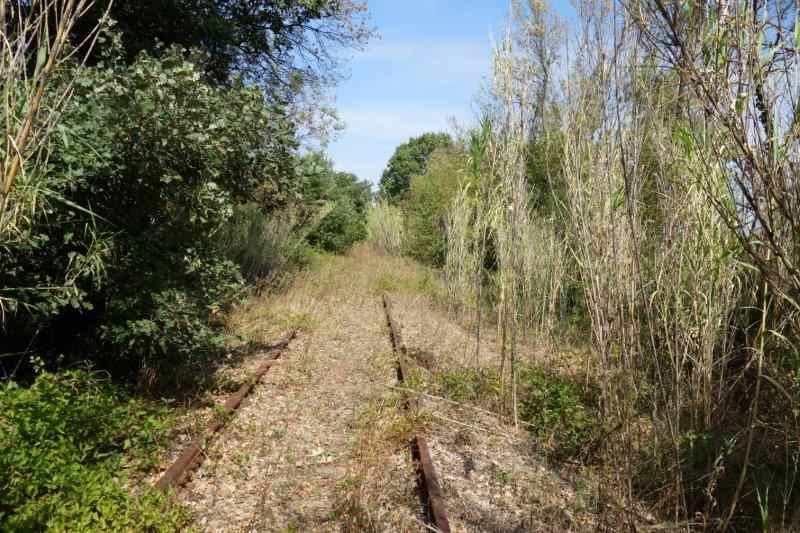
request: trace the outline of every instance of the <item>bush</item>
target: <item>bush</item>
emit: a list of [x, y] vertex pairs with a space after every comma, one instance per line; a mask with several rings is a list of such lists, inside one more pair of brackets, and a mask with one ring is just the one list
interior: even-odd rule
[[405, 254], [425, 264], [440, 267], [444, 265], [447, 244], [446, 220], [447, 212], [466, 172], [466, 156], [457, 149], [435, 151], [427, 163], [427, 169], [425, 173], [412, 178], [410, 190], [403, 206], [406, 233], [404, 242]]
[[367, 237], [366, 223], [367, 211], [372, 197], [369, 183], [361, 181], [353, 174], [335, 171], [331, 162], [321, 154], [311, 154], [304, 158], [300, 166], [304, 175], [304, 183], [302, 189], [303, 196], [308, 203], [315, 201], [319, 204], [327, 204], [329, 210], [308, 236], [308, 241], [313, 245], [323, 250], [334, 253], [344, 253], [355, 243]]
[[564, 378], [549, 375], [536, 366], [529, 366], [520, 371], [520, 405], [519, 414], [521, 419], [531, 425], [532, 430], [554, 447], [554, 451], [559, 455], [572, 456], [580, 453], [593, 439], [596, 429], [596, 413], [586, 393], [579, 385]]
[[331, 211], [323, 219], [309, 237], [311, 243], [326, 251], [334, 253], [344, 253], [356, 242], [366, 239], [367, 233], [365, 213], [357, 209], [353, 201], [348, 198], [343, 198], [336, 201]]
[[178, 509], [171, 509], [164, 497], [154, 493], [146, 493], [136, 500], [124, 488], [126, 471], [140, 471], [154, 465], [154, 454], [163, 445], [166, 435], [163, 411], [125, 398], [119, 390], [94, 374], [82, 371], [72, 371], [57, 375], [42, 372], [28, 389], [10, 381], [0, 386], [0, 531], [179, 531], [186, 515]]
[[[0, 302], [6, 303], [8, 326], [1, 335], [11, 352], [34, 349], [51, 361], [70, 344], [82, 347], [80, 356], [122, 358], [125, 365], [168, 361], [174, 368], [218, 352], [222, 340], [211, 316], [232, 301], [242, 287], [239, 269], [219, 247], [216, 240], [233, 215], [236, 204], [256, 200], [262, 213], [274, 211], [295, 197], [298, 180], [294, 170], [295, 134], [282, 109], [266, 106], [261, 92], [236, 80], [222, 88], [205, 83], [200, 72], [180, 51], [170, 50], [157, 59], [143, 54], [130, 66], [111, 58], [93, 68], [64, 69], [64, 80], [75, 79], [72, 99], [61, 117], [44, 170], [28, 175], [18, 185], [19, 194], [40, 194], [42, 207], [23, 234], [2, 237], [0, 244]], [[79, 334], [84, 341], [73, 342]]]

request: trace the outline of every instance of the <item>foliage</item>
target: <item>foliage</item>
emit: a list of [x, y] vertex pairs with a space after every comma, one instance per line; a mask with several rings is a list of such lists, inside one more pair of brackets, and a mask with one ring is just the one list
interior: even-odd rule
[[325, 216], [309, 238], [313, 244], [328, 252], [339, 253], [344, 253], [355, 243], [365, 239], [367, 234], [365, 217], [366, 213], [357, 209], [352, 199], [345, 197], [336, 201], [332, 210]]
[[424, 173], [412, 178], [408, 196], [403, 205], [407, 235], [404, 246], [407, 255], [425, 264], [440, 267], [444, 264], [446, 248], [445, 227], [448, 210], [464, 179], [466, 172], [464, 155], [461, 151], [454, 149], [438, 150], [431, 154]]
[[559, 454], [573, 456], [581, 452], [596, 436], [597, 428], [597, 413], [587, 398], [587, 394], [575, 383], [565, 378], [549, 375], [543, 369], [530, 364], [520, 371], [520, 419], [531, 425], [532, 430], [545, 440], [552, 443]]
[[303, 266], [309, 263], [314, 246], [330, 252], [342, 253], [356, 242], [365, 238], [365, 218], [371, 195], [369, 184], [358, 180], [354, 175], [336, 171], [323, 153], [312, 152], [296, 159], [295, 164], [296, 179], [295, 200], [278, 210], [266, 210], [256, 203], [240, 204], [234, 208], [234, 214], [216, 238], [226, 255], [239, 265], [245, 278], [261, 285], [270, 283], [285, 270], [294, 266]]
[[293, 130], [280, 110], [265, 106], [260, 91], [237, 82], [231, 88], [215, 88], [201, 82], [201, 73], [176, 50], [156, 59], [143, 55], [130, 66], [112, 60], [67, 76], [75, 78], [72, 101], [62, 116], [46, 167], [39, 173], [26, 175], [18, 190], [21, 195], [35, 187], [43, 191], [44, 207], [27, 232], [3, 243], [2, 293], [17, 303], [13, 332], [23, 345], [32, 331], [51, 324], [57, 328], [70, 307], [96, 313], [100, 337], [87, 330], [86, 338], [99, 338], [104, 352], [129, 359], [137, 366], [139, 360], [180, 362], [203, 357], [221, 347], [221, 338], [209, 325], [210, 313], [226, 304], [242, 287], [236, 266], [217, 250], [216, 237], [230, 219], [237, 201], [257, 199], [266, 212], [285, 204], [294, 194]]
[[452, 147], [453, 143], [452, 139], [447, 133], [428, 133], [412, 138], [397, 147], [381, 177], [380, 184], [380, 195], [391, 202], [396, 202], [404, 198], [408, 193], [412, 177], [424, 174], [430, 157], [437, 149]]
[[186, 520], [185, 513], [171, 506], [164, 496], [147, 493], [138, 498], [131, 497], [125, 488], [126, 470], [136, 472], [153, 465], [155, 452], [161, 447], [167, 435], [164, 410], [128, 399], [119, 390], [97, 375], [83, 371], [70, 371], [57, 375], [42, 372], [30, 387], [25, 388], [13, 382], [5, 382], [0, 389], [0, 529], [7, 531], [179, 531]]
[[[267, 0], [139, 0], [135, 2], [115, 1], [111, 4], [110, 15], [116, 22], [116, 29], [121, 33], [124, 61], [132, 64], [143, 51], [154, 56], [173, 46], [192, 51], [206, 78], [217, 84], [230, 84], [240, 77], [257, 82], [271, 102], [289, 104], [297, 111], [292, 119], [311, 128], [311, 133], [327, 134], [334, 111], [325, 106], [324, 91], [340, 79], [342, 72], [342, 51], [362, 48], [373, 35], [366, 18], [366, 4], [355, 0], [285, 0], [278, 2]], [[107, 2], [95, 2], [88, 14], [80, 19], [73, 34], [73, 44], [81, 43], [105, 9]], [[103, 55], [97, 50], [95, 60]]]
[[[54, 89], [53, 78], [70, 59], [68, 36], [75, 28], [76, 21], [93, 3], [89, 0], [78, 0], [61, 5], [45, 0], [33, 0], [26, 2], [9, 2], [2, 0], [0, 4], [0, 21], [3, 37], [0, 41], [0, 77], [3, 89], [3, 98], [0, 115], [3, 119], [3, 139], [0, 150], [0, 237], [5, 237], [27, 229], [28, 210], [35, 209], [35, 201], [13, 193], [27, 172], [40, 169], [59, 113], [69, 101], [71, 91], [62, 86]], [[86, 30], [86, 46], [91, 51], [98, 28], [94, 24]], [[51, 11], [59, 11], [57, 19], [51, 22], [48, 17]], [[0, 294], [0, 312], [2, 312], [3, 298]]]
[[[120, 389], [93, 373], [63, 370], [86, 358], [110, 371], [116, 380], [138, 379], [140, 385], [179, 384], [213, 368], [212, 358], [226, 345], [222, 315], [246, 290], [245, 281], [257, 281], [308, 255], [308, 240], [339, 252], [364, 235], [370, 190], [352, 175], [333, 172], [330, 163], [318, 174], [297, 156], [299, 123], [322, 108], [317, 100], [303, 110], [303, 100], [338, 78], [337, 46], [359, 46], [369, 35], [361, 19], [363, 5], [348, 1], [233, 2], [221, 1], [113, 2], [121, 33], [103, 33], [92, 51], [95, 26], [109, 2], [0, 2], [0, 17], [5, 30], [2, 48], [5, 135], [0, 203], [0, 367], [4, 381], [0, 387], [0, 530], [178, 531], [186, 519], [162, 494], [145, 492], [135, 499], [128, 494], [127, 475], [147, 469], [165, 439], [165, 411], [126, 397]], [[89, 67], [75, 61], [90, 53]], [[315, 224], [330, 214], [326, 227]]]
[[303, 197], [309, 202], [327, 203], [330, 209], [310, 233], [308, 239], [311, 244], [329, 252], [343, 253], [355, 243], [367, 237], [366, 223], [367, 211], [372, 197], [369, 183], [360, 181], [354, 174], [334, 171], [332, 163], [321, 154], [311, 154], [305, 158], [303, 168], [307, 169], [303, 189]]
[[502, 388], [499, 374], [489, 369], [480, 369], [464, 368], [436, 374], [436, 393], [456, 401], [477, 401], [491, 403], [495, 407], [499, 406]]
[[[132, 61], [143, 51], [152, 53], [162, 46], [178, 45], [185, 49], [198, 49], [205, 53], [204, 66], [215, 79], [226, 81], [241, 73], [261, 78], [268, 85], [309, 83], [313, 77], [330, 76], [335, 65], [335, 47], [360, 47], [371, 34], [363, 19], [365, 6], [358, 2], [323, 0], [294, 0], [281, 2], [234, 0], [163, 0], [156, 2], [149, 0], [142, 2], [113, 2], [109, 15], [117, 22], [116, 27], [122, 34], [126, 60]], [[80, 22], [74, 33], [74, 42], [79, 43], [107, 7], [99, 2]], [[314, 38], [319, 40], [314, 44], [318, 50], [310, 50]]]

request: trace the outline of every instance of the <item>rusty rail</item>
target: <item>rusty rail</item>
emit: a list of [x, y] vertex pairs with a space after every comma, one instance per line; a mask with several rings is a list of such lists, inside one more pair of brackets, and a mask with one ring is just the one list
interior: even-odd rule
[[267, 361], [258, 368], [253, 377], [241, 386], [238, 391], [231, 395], [221, 407], [221, 412], [207, 426], [204, 433], [194, 439], [156, 483], [155, 487], [162, 490], [176, 486], [180, 486], [186, 482], [190, 471], [199, 466], [203, 459], [203, 447], [206, 442], [225, 425], [227, 419], [241, 404], [244, 399], [254, 387], [273, 365], [296, 335], [296, 331], [291, 331], [279, 342], [268, 347], [274, 352]]
[[[425, 500], [429, 517], [436, 528], [443, 533], [450, 533], [451, 529], [447, 515], [444, 497], [434, 466], [427, 442], [423, 434], [416, 432], [412, 448], [412, 456], [417, 467], [417, 473]], [[393, 350], [397, 356], [397, 371], [398, 379], [401, 383], [408, 374], [407, 369], [407, 349], [402, 340], [399, 326], [395, 321], [392, 315], [392, 306], [388, 295], [383, 294], [383, 303], [390, 334], [390, 338]], [[417, 399], [409, 397], [406, 401], [406, 408], [415, 408], [419, 405]]]

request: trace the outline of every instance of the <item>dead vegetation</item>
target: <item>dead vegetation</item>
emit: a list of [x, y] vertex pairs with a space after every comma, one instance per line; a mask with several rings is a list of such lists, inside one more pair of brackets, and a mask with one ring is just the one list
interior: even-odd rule
[[[301, 334], [231, 420], [225, 433], [208, 446], [204, 463], [179, 497], [194, 511], [196, 528], [207, 531], [428, 531], [409, 454], [413, 430], [424, 428], [441, 481], [454, 531], [495, 532], [530, 531], [584, 531], [600, 523], [596, 474], [567, 463], [555, 463], [530, 431], [515, 428], [493, 412], [501, 403], [496, 381], [488, 370], [491, 361], [499, 361], [491, 335], [486, 335], [482, 359], [488, 367], [468, 378], [458, 372], [466, 361], [473, 361], [474, 342], [469, 333], [442, 312], [441, 286], [429, 270], [402, 259], [375, 254], [367, 246], [356, 249], [349, 257], [326, 257], [316, 269], [300, 275], [286, 292], [252, 301], [233, 312], [230, 323], [247, 330], [261, 342], [272, 340], [289, 323], [302, 326]], [[434, 363], [431, 371], [416, 365], [408, 384], [399, 387], [378, 291], [391, 290], [407, 346], [423, 359]], [[419, 398], [419, 409], [407, 411], [402, 408], [406, 394]], [[258, 363], [258, 354], [245, 359], [236, 372], [247, 374], [246, 367]]]

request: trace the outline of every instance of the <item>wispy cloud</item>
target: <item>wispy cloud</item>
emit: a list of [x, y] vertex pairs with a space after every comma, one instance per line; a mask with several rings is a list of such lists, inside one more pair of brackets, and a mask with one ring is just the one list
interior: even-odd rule
[[374, 105], [340, 110], [340, 116], [346, 124], [346, 129], [340, 140], [334, 142], [328, 150], [336, 163], [337, 169], [354, 173], [362, 179], [377, 183], [385, 165], [396, 147], [410, 138], [428, 132], [450, 132], [452, 119], [463, 125], [471, 120], [469, 109], [462, 106], [434, 106], [428, 107], [421, 105], [387, 106]]
[[453, 118], [461, 123], [469, 120], [469, 110], [462, 106], [452, 107], [413, 105], [397, 106], [373, 106], [354, 108], [347, 108], [340, 110], [339, 114], [346, 126], [345, 134], [349, 137], [357, 137], [375, 140], [402, 140], [427, 132], [436, 131], [446, 131], [450, 129], [450, 123]]
[[378, 63], [382, 66], [414, 73], [419, 76], [424, 76], [428, 82], [438, 80], [449, 82], [464, 80], [474, 81], [487, 74], [489, 69], [490, 51], [488, 36], [485, 43], [468, 40], [453, 39], [447, 40], [397, 40], [376, 43], [365, 52], [363, 60]]
[[483, 0], [475, 0], [466, 3], [455, 0], [387, 0], [375, 3], [376, 14], [383, 23], [380, 28], [386, 37], [370, 44], [367, 50], [354, 56], [351, 76], [338, 90], [338, 113], [347, 128], [327, 149], [339, 170], [352, 172], [376, 184], [386, 164], [397, 146], [412, 137], [427, 132], [450, 131], [452, 118], [460, 124], [471, 124], [473, 116], [473, 100], [491, 69], [491, 47], [489, 30], [498, 9]]

